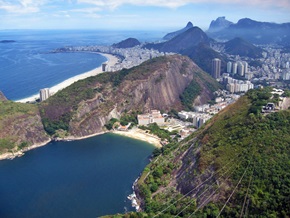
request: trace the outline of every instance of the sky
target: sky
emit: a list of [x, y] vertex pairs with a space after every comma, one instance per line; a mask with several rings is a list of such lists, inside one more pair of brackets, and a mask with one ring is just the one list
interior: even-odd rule
[[235, 23], [240, 19], [245, 17], [260, 21], [280, 23], [290, 22], [290, 0], [252, 0], [248, 1], [242, 0], [0, 0], [0, 30], [9, 29], [96, 29], [119, 30], [176, 30], [185, 26], [188, 21], [192, 22], [194, 26], [198, 26], [204, 30], [208, 29], [210, 22], [220, 16], [224, 16], [229, 20]]

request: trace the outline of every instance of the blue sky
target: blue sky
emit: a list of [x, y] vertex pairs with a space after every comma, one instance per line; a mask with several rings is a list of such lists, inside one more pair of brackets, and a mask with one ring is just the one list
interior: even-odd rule
[[158, 29], [169, 30], [174, 30], [184, 27], [189, 20], [195, 25], [205, 30], [208, 29], [210, 22], [220, 16], [226, 16], [226, 19], [236, 23], [240, 18], [248, 17], [254, 20], [281, 23], [290, 22], [290, 0], [253, 0], [249, 1], [239, 0], [0, 0], [0, 29], [111, 29], [134, 30], [154, 30]]

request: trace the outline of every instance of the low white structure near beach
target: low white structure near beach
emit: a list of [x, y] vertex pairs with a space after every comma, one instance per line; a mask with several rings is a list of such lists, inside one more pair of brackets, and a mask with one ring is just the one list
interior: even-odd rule
[[161, 114], [159, 110], [151, 110], [149, 113], [143, 114], [137, 116], [139, 126], [140, 125], [147, 125], [152, 123], [163, 124], [164, 124], [165, 120], [163, 116]]

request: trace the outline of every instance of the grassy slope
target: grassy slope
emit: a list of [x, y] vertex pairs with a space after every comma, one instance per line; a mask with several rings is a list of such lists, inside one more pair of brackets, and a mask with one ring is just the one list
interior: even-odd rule
[[[255, 114], [253, 108], [267, 100], [267, 90], [251, 91], [251, 92], [213, 118], [205, 127], [179, 144], [172, 144], [162, 148], [162, 155], [157, 156], [145, 169], [138, 186], [141, 194], [144, 199], [144, 206], [146, 214], [138, 214], [138, 216], [151, 216], [158, 214], [162, 217], [178, 216], [183, 217], [193, 216], [200, 217], [211, 216], [216, 217], [228, 199], [229, 200], [222, 212], [223, 217], [239, 217], [241, 213], [253, 217], [282, 217], [290, 214], [290, 169], [290, 138], [289, 134], [290, 110], [282, 111], [265, 116], [260, 114], [258, 109]], [[193, 189], [211, 177], [201, 191], [207, 190], [204, 195], [200, 192], [191, 192], [187, 195], [182, 195]], [[207, 198], [208, 203], [203, 204]], [[195, 197], [190, 195], [196, 193]], [[233, 193], [232, 198], [228, 198]]]

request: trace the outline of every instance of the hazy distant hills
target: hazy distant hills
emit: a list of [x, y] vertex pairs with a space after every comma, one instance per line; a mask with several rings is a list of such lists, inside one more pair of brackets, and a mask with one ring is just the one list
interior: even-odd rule
[[193, 24], [190, 22], [188, 22], [186, 26], [186, 27], [183, 28], [183, 29], [173, 32], [167, 34], [162, 38], [165, 40], [170, 40], [180, 34], [184, 32], [193, 27]]
[[113, 47], [118, 48], [130, 48], [141, 44], [137, 39], [133, 38], [130, 38], [126, 39], [118, 43], [112, 45]]
[[[285, 45], [290, 45], [290, 23], [285, 23], [279, 24], [267, 22], [261, 22], [249, 19], [250, 18], [244, 18], [239, 20], [236, 24], [231, 24], [225, 27], [223, 22], [219, 22], [215, 21], [213, 29], [212, 24], [207, 32], [209, 36], [215, 39], [222, 40], [230, 40], [234, 38], [239, 37], [244, 39], [252, 43], [257, 44], [268, 44], [275, 43]], [[221, 29], [217, 31], [213, 31], [213, 30]]]
[[263, 50], [246, 41], [241, 38], [235, 38], [225, 43], [225, 52], [229, 54], [234, 55], [244, 56], [252, 58], [258, 58], [262, 56], [262, 54]]
[[233, 24], [233, 22], [226, 20], [224, 16], [223, 17], [219, 17], [215, 20], [212, 21], [208, 30], [208, 32], [217, 32], [229, 27], [229, 26]]

